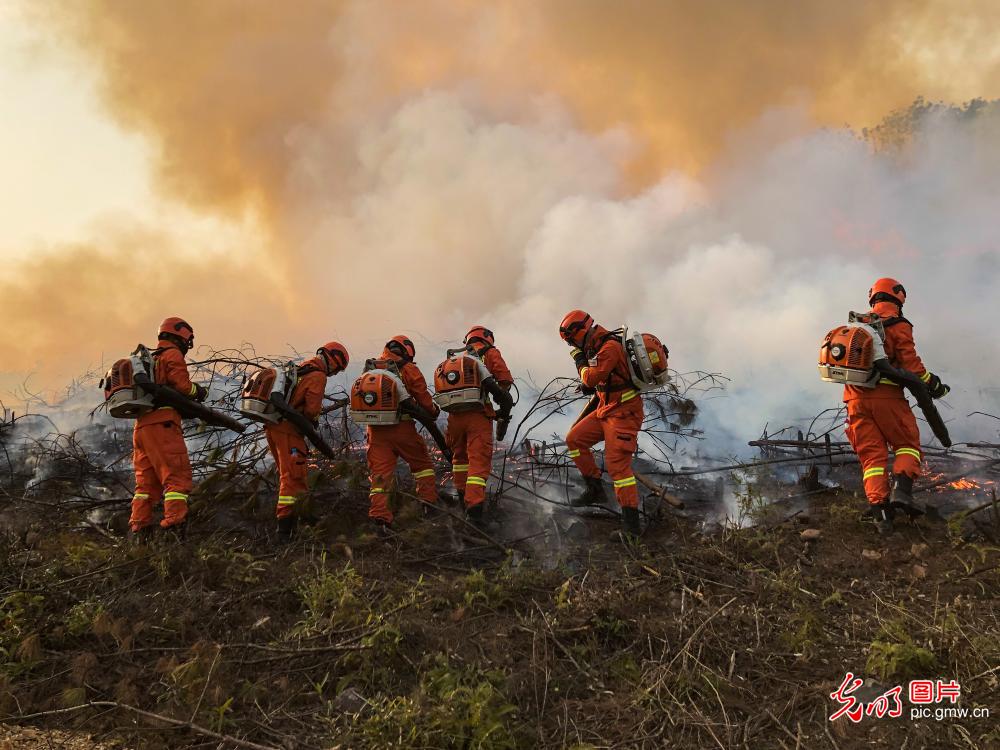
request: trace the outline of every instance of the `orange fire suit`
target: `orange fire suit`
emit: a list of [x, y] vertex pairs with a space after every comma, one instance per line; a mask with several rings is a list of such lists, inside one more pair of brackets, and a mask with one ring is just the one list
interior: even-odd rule
[[[388, 495], [392, 489], [397, 461], [400, 457], [409, 467], [416, 483], [417, 495], [426, 503], [435, 503], [437, 499], [435, 472], [425, 443], [416, 430], [412, 417], [404, 414], [398, 424], [369, 426], [367, 456], [371, 482], [369, 518], [389, 524], [393, 521], [393, 515], [388, 503]], [[404, 363], [390, 351], [384, 350], [381, 359], [391, 359], [400, 364], [399, 371], [405, 388], [418, 405], [436, 418], [441, 410], [432, 400], [423, 374], [413, 362]]]
[[[487, 401], [482, 409], [450, 414], [448, 418], [446, 439], [454, 457], [452, 467], [454, 484], [457, 491], [464, 494], [466, 508], [481, 504], [485, 499], [487, 481], [492, 467], [493, 441], [493, 427], [492, 418], [496, 415], [492, 405]], [[513, 377], [500, 352], [494, 345], [474, 345], [477, 353], [498, 384], [507, 391], [513, 383]]]
[[[265, 433], [268, 445], [277, 467], [279, 476], [279, 484], [276, 514], [278, 519], [294, 515], [296, 501], [307, 492], [306, 479], [308, 450], [304, 437], [289, 421], [282, 420], [265, 426]], [[298, 381], [288, 401], [290, 407], [312, 421], [317, 419], [321, 411], [326, 382], [325, 361], [318, 355], [302, 364], [298, 370]]]
[[[136, 422], [133, 434], [133, 459], [136, 481], [136, 487], [131, 506], [130, 529], [135, 532], [152, 525], [152, 508], [162, 499], [164, 503], [164, 516], [160, 525], [164, 528], [181, 524], [186, 520], [188, 498], [193, 486], [192, 474], [187, 448], [181, 431], [181, 416], [172, 407], [160, 407], [140, 417]], [[176, 344], [161, 341], [158, 349], [154, 351], [154, 382], [168, 386], [187, 396], [194, 396], [198, 390], [190, 380], [184, 355]]]
[[590, 449], [595, 444], [604, 440], [606, 469], [612, 478], [617, 499], [622, 508], [638, 508], [638, 492], [631, 464], [644, 416], [642, 400], [630, 377], [623, 345], [602, 327], [595, 326], [596, 353], [580, 371], [580, 379], [585, 387], [597, 389], [598, 407], [578, 421], [570, 430], [566, 438], [568, 454], [585, 477], [599, 478], [601, 474]]
[[[894, 474], [917, 478], [920, 473], [921, 455], [919, 429], [902, 387], [887, 378], [882, 378], [873, 390], [846, 385], [843, 395], [848, 414], [846, 434], [862, 465], [864, 487], [869, 503], [878, 504], [888, 501], [890, 491], [888, 475], [888, 449], [892, 448], [895, 454], [892, 470]], [[932, 378], [916, 352], [911, 323], [900, 316], [900, 308], [893, 303], [883, 301], [875, 304], [872, 310], [885, 321], [885, 350], [892, 366], [914, 373], [926, 382]]]

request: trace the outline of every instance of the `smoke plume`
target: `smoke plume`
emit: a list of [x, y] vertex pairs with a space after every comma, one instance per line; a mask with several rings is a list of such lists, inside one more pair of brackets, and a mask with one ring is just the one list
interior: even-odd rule
[[[714, 429], [737, 442], [774, 423], [807, 417], [840, 399], [836, 388], [818, 382], [813, 359], [820, 337], [852, 309], [863, 308], [870, 281], [891, 274], [907, 284], [918, 345], [930, 367], [956, 387], [951, 416], [964, 418], [1000, 364], [990, 342], [1000, 274], [994, 242], [1000, 228], [1000, 118], [994, 105], [966, 111], [917, 107], [864, 140], [857, 133], [920, 96], [951, 101], [1000, 95], [1000, 56], [992, 38], [999, 11], [990, 3], [967, 3], [958, 11], [941, 2], [741, 3], [464, 2], [134, 3], [95, 0], [31, 7], [39, 27], [99, 71], [102, 101], [121, 126], [144, 133], [158, 149], [157, 185], [164, 199], [254, 230], [260, 247], [234, 245], [207, 261], [175, 249], [186, 242], [164, 226], [145, 229], [142, 241], [101, 237], [16, 267], [0, 293], [5, 319], [30, 300], [59, 298], [57, 306], [22, 314], [22, 327], [0, 339], [0, 359], [34, 366], [54, 342], [74, 338], [73, 357], [92, 363], [109, 346], [146, 336], [164, 315], [184, 314], [212, 344], [312, 345], [337, 335], [360, 361], [401, 330], [418, 337], [418, 361], [428, 370], [438, 361], [440, 341], [457, 341], [472, 323], [489, 324], [513, 367], [539, 380], [571, 370], [554, 329], [568, 308], [584, 307], [609, 327], [625, 321], [664, 338], [677, 368], [721, 371], [734, 380]], [[110, 319], [116, 322], [107, 344], [88, 334]]]

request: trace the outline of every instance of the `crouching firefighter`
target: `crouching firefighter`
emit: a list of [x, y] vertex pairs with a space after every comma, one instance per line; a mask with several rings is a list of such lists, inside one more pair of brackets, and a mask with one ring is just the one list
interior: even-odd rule
[[[879, 532], [886, 535], [892, 532], [894, 509], [899, 508], [913, 515], [919, 512], [913, 504], [913, 481], [921, 472], [920, 434], [915, 417], [904, 394], [904, 386], [913, 393], [938, 438], [947, 448], [951, 443], [947, 431], [931, 400], [944, 397], [951, 389], [938, 377], [927, 370], [916, 352], [911, 323], [901, 315], [906, 293], [903, 285], [890, 277], [876, 280], [869, 292], [870, 312], [865, 314], [850, 313], [849, 324], [832, 329], [820, 348], [820, 373], [823, 380], [845, 383], [843, 399], [847, 408], [846, 434], [861, 463], [865, 492]], [[891, 490], [888, 472], [888, 450], [894, 451]]]
[[[509, 423], [513, 400], [509, 393], [514, 379], [494, 341], [494, 333], [482, 326], [474, 326], [465, 336], [463, 349], [448, 350], [448, 358], [436, 368], [434, 379], [435, 389], [434, 400], [440, 408], [448, 413], [446, 439], [453, 456], [452, 468], [454, 484], [471, 522], [482, 524], [487, 482], [492, 468], [493, 444], [493, 421], [497, 424], [497, 440], [503, 440]], [[489, 400], [491, 396], [499, 408], [498, 414]]]
[[380, 358], [367, 360], [363, 374], [352, 385], [350, 413], [356, 423], [367, 426], [368, 447], [367, 454], [371, 484], [369, 517], [378, 535], [387, 535], [395, 518], [387, 500], [392, 490], [397, 460], [402, 459], [409, 466], [416, 484], [416, 495], [423, 501], [425, 514], [437, 500], [435, 471], [426, 445], [416, 429], [414, 418], [426, 427], [449, 460], [450, 456], [443, 436], [433, 423], [440, 411], [431, 397], [424, 376], [414, 361], [415, 347], [409, 338], [399, 335], [387, 342]]
[[267, 442], [278, 472], [279, 482], [276, 510], [278, 543], [290, 541], [297, 522], [296, 504], [307, 494], [307, 460], [309, 453], [306, 437], [324, 454], [333, 457], [333, 453], [318, 434], [316, 427], [321, 410], [327, 378], [342, 372], [349, 364], [349, 354], [342, 344], [332, 340], [316, 350], [316, 356], [299, 365], [290, 362], [283, 369], [268, 368], [255, 372], [248, 380], [244, 388], [241, 412], [248, 417], [264, 423]]
[[637, 538], [640, 533], [637, 486], [631, 465], [644, 415], [639, 390], [633, 385], [622, 337], [595, 323], [591, 315], [575, 309], [566, 315], [559, 328], [560, 337], [572, 347], [571, 354], [578, 371], [584, 393], [592, 395], [591, 402], [566, 436], [568, 454], [582, 473], [586, 486], [584, 493], [570, 502], [576, 506], [601, 504], [607, 499], [600, 472], [591, 450], [592, 446], [604, 440], [605, 466], [612, 479], [617, 500], [621, 508], [622, 530], [617, 536], [623, 540]]
[[[119, 416], [115, 409], [126, 406], [134, 410], [130, 416], [137, 416], [133, 434], [133, 460], [136, 486], [131, 506], [130, 529], [133, 534], [140, 534], [153, 526], [153, 507], [163, 500], [162, 528], [182, 529], [188, 513], [188, 499], [193, 485], [192, 472], [187, 448], [182, 432], [182, 415], [161, 396], [143, 395], [139, 389], [135, 390], [135, 401], [115, 405], [115, 399], [130, 392], [127, 388], [120, 389], [123, 372], [117, 366], [108, 374], [106, 388], [113, 416]], [[127, 369], [129, 374], [143, 372], [154, 385], [169, 388], [177, 395], [202, 403], [208, 395], [208, 389], [191, 382], [184, 355], [193, 347], [194, 329], [180, 317], [169, 317], [159, 327], [157, 348], [151, 351], [140, 346]]]

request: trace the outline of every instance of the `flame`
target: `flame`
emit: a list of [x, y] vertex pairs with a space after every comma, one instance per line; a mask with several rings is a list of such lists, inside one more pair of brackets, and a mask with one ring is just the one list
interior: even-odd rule
[[946, 485], [949, 488], [959, 490], [966, 490], [977, 489], [981, 486], [977, 482], [964, 478], [962, 478]]

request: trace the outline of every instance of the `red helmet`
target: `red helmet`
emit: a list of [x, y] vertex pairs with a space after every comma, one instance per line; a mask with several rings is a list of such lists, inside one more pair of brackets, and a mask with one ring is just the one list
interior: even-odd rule
[[397, 358], [405, 362], [412, 362], [415, 356], [415, 348], [413, 342], [407, 337], [403, 335], [397, 335], [388, 341], [384, 348]]
[[594, 320], [590, 315], [581, 310], [573, 310], [566, 315], [560, 325], [559, 330], [560, 335], [563, 340], [570, 344], [578, 347], [582, 347], [585, 341], [587, 335], [594, 326]]
[[484, 326], [478, 325], [472, 327], [466, 335], [463, 342], [467, 345], [478, 342], [483, 342], [493, 347], [495, 341], [493, 332]]
[[193, 347], [194, 337], [194, 332], [192, 327], [180, 317], [167, 317], [160, 325], [158, 333], [158, 339], [172, 341], [184, 348], [184, 351], [188, 351]]
[[322, 356], [326, 364], [327, 375], [332, 375], [342, 371], [346, 368], [349, 362], [349, 354], [345, 347], [337, 341], [332, 341], [325, 344], [316, 351], [317, 354]]
[[897, 280], [890, 278], [880, 278], [874, 283], [869, 291], [869, 304], [874, 304], [879, 301], [888, 301], [896, 303], [901, 307], [904, 305], [906, 298], [906, 291], [902, 284]]

